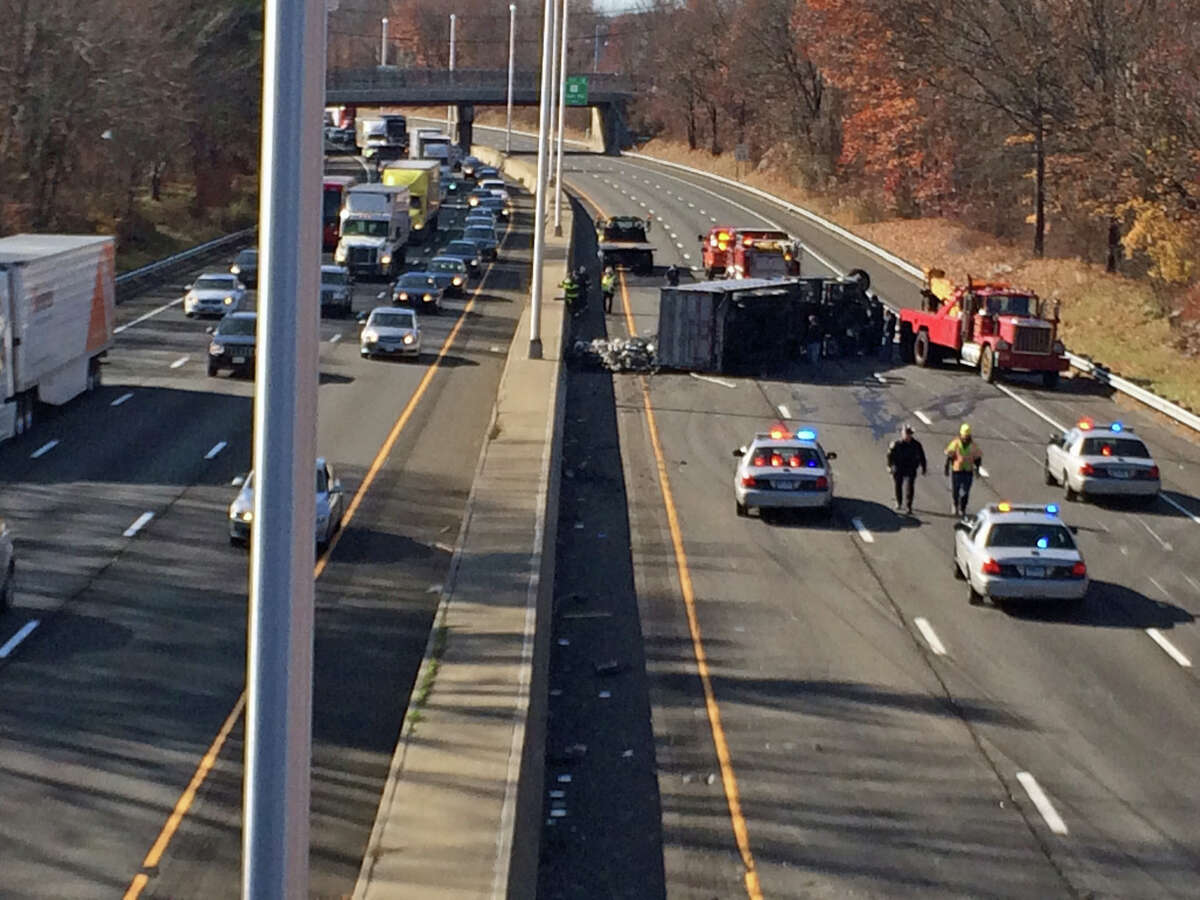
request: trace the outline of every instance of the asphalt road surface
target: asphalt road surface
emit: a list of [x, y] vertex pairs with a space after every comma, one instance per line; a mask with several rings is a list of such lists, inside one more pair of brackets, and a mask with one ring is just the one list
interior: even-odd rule
[[[1019, 375], [993, 387], [965, 369], [922, 369], [884, 360], [828, 359], [814, 372], [799, 365], [773, 378], [616, 375], [614, 385], [624, 497], [586, 506], [579, 518], [587, 532], [626, 504], [655, 746], [657, 793], [613, 767], [572, 800], [568, 817], [584, 820], [660, 806], [666, 893], [673, 897], [1195, 897], [1200, 869], [1200, 704], [1194, 662], [1199, 662], [1200, 447], [1188, 436], [1082, 378], [1066, 379], [1055, 393]], [[986, 460], [971, 501], [1059, 502], [1078, 535], [1095, 586], [1077, 611], [968, 605], [964, 586], [952, 577], [950, 497], [940, 469], [941, 450], [963, 420], [972, 423]], [[771, 204], [708, 180], [633, 161], [569, 153], [563, 174], [592, 211], [653, 215], [658, 265], [699, 266], [697, 236], [715, 223], [780, 225], [807, 242], [808, 275], [864, 266], [884, 299], [907, 306], [919, 301], [913, 281]], [[838, 506], [832, 525], [798, 516], [784, 521], [735, 518], [730, 450], [780, 419], [816, 428], [825, 447], [836, 452]], [[1084, 416], [1129, 423], [1149, 442], [1164, 473], [1164, 497], [1149, 509], [1113, 503], [1070, 504], [1041, 478], [1047, 432]], [[884, 450], [904, 422], [912, 422], [934, 464], [918, 482], [915, 518], [894, 515]], [[628, 276], [608, 331], [654, 334], [660, 278]], [[554, 871], [600, 869], [593, 844], [558, 840], [552, 846]], [[553, 896], [637, 896], [637, 869], [614, 888], [557, 882]], [[610, 589], [617, 574], [598, 566], [569, 589], [591, 597]], [[588, 742], [576, 719], [557, 736], [551, 720], [550, 747]], [[577, 406], [575, 415], [603, 417], [607, 411]]]
[[[16, 536], [19, 571], [15, 609], [0, 618], [0, 646], [27, 632], [0, 662], [0, 891], [5, 898], [120, 897], [133, 882], [147, 898], [235, 897], [239, 891], [242, 722], [235, 713], [244, 682], [247, 553], [228, 544], [226, 509], [251, 458], [252, 381], [206, 375], [205, 323], [185, 318], [177, 302], [183, 277], [119, 306], [120, 335], [103, 369], [104, 387], [59, 410], [47, 410], [33, 433], [0, 445], [0, 508]], [[322, 320], [318, 447], [353, 498], [375, 464], [378, 470], [317, 578], [311, 877], [313, 897], [347, 896], [353, 888], [452, 548], [527, 280], [530, 219], [520, 207], [497, 262], [472, 297], [447, 300], [441, 316], [423, 316], [424, 352], [417, 362], [363, 361], [355, 319]], [[231, 727], [177, 830], [163, 828], [225, 722]], [[358, 283], [355, 312], [371, 309], [383, 284]], [[457, 236], [452, 212], [443, 218], [442, 241]], [[171, 838], [162, 853], [150, 849], [161, 835]]]

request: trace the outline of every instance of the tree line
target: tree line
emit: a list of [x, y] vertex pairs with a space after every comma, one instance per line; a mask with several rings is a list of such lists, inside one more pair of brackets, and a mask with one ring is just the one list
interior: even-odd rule
[[93, 0], [87, 4], [59, 0], [0, 0], [0, 149], [0, 231], [119, 229], [134, 217], [136, 196], [147, 191], [157, 199], [165, 178], [192, 182], [197, 213], [229, 204], [234, 176], [255, 171], [258, 156], [262, 21], [261, 3], [250, 0]]

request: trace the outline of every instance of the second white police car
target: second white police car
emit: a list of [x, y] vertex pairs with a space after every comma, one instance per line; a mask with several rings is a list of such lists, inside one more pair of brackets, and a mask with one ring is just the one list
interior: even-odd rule
[[1104, 426], [1084, 418], [1073, 428], [1061, 434], [1051, 434], [1045, 453], [1044, 476], [1047, 485], [1062, 484], [1067, 501], [1099, 495], [1137, 497], [1149, 504], [1154, 502], [1161, 489], [1160, 471], [1145, 443], [1128, 427], [1117, 421]]

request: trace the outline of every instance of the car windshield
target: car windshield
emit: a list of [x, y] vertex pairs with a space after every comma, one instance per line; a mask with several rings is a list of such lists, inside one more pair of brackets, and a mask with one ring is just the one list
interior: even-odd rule
[[754, 449], [750, 459], [751, 465], [759, 467], [798, 467], [817, 468], [821, 467], [820, 455], [815, 448], [803, 447], [760, 447]]
[[1029, 316], [1031, 306], [1031, 297], [1023, 295], [996, 295], [986, 297], [986, 308], [988, 313], [994, 315], [1008, 315]]
[[460, 254], [464, 254], [472, 257], [476, 254], [477, 249], [473, 243], [461, 240], [457, 240], [449, 243], [446, 248], [447, 253]]
[[471, 238], [494, 239], [494, 230], [488, 226], [482, 225], [478, 226], [471, 226], [466, 229], [464, 233], [466, 237]]
[[1075, 545], [1069, 530], [1061, 524], [1035, 523], [998, 523], [993, 526], [986, 541], [987, 547], [1067, 550], [1074, 549]]
[[500, 209], [503, 205], [503, 200], [500, 198], [493, 195], [489, 195], [480, 201], [480, 206], [487, 208], [493, 208]]
[[225, 336], [234, 335], [254, 335], [256, 330], [256, 317], [228, 316], [222, 320], [217, 329], [217, 334]]
[[429, 276], [422, 274], [416, 274], [410, 273], [404, 275], [398, 280], [397, 285], [401, 287], [410, 288], [423, 288], [431, 286], [432, 280]]
[[235, 279], [230, 276], [202, 276], [195, 281], [193, 288], [196, 290], [224, 290], [229, 291], [235, 288]]
[[349, 219], [342, 224], [341, 230], [343, 235], [362, 235], [374, 237], [388, 237], [388, 222], [358, 219]]
[[377, 327], [402, 329], [406, 328], [411, 329], [415, 327], [414, 317], [409, 313], [401, 311], [375, 313], [371, 318], [370, 324]]
[[1111, 438], [1092, 437], [1084, 439], [1080, 454], [1087, 456], [1111, 456], [1150, 459], [1150, 454], [1148, 449], [1140, 440], [1128, 438]]
[[506, 188], [505, 184], [502, 180], [490, 179], [482, 182], [481, 187], [489, 190], [503, 190]]
[[347, 285], [349, 281], [348, 273], [343, 272], [323, 271], [321, 278], [322, 284], [328, 285], [341, 286]]
[[257, 261], [257, 252], [253, 250], [242, 250], [237, 256], [235, 260], [236, 264], [243, 267], [249, 265], [256, 265]]
[[430, 263], [431, 271], [454, 273], [461, 273], [465, 267], [461, 260], [454, 260], [436, 259]]

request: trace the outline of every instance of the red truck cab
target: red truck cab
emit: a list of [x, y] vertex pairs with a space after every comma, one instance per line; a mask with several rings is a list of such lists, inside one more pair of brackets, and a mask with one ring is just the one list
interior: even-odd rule
[[926, 271], [926, 285], [922, 293], [926, 305], [920, 309], [901, 309], [899, 323], [902, 360], [924, 366], [936, 365], [944, 360], [953, 360], [978, 369], [981, 377], [990, 382], [1002, 371], [1040, 372], [1046, 388], [1056, 387], [1061, 373], [1069, 368], [1064, 346], [1057, 336], [1059, 321], [1057, 303], [1047, 316], [1043, 301], [1034, 292], [1015, 288], [1007, 283], [968, 278], [967, 285], [954, 286], [939, 268]]
[[711, 228], [708, 235], [698, 235], [698, 239], [701, 243], [702, 266], [709, 281], [725, 274], [727, 270], [732, 264], [732, 249], [735, 229], [731, 226], [719, 225]]
[[350, 176], [325, 175], [323, 179], [322, 234], [322, 247], [325, 252], [335, 250], [340, 237], [340, 214], [346, 191], [358, 180]]
[[720, 277], [749, 278], [793, 277], [800, 275], [800, 247], [786, 232], [776, 230], [727, 226], [719, 225], [712, 228], [707, 236], [700, 235], [702, 263], [708, 279]]

